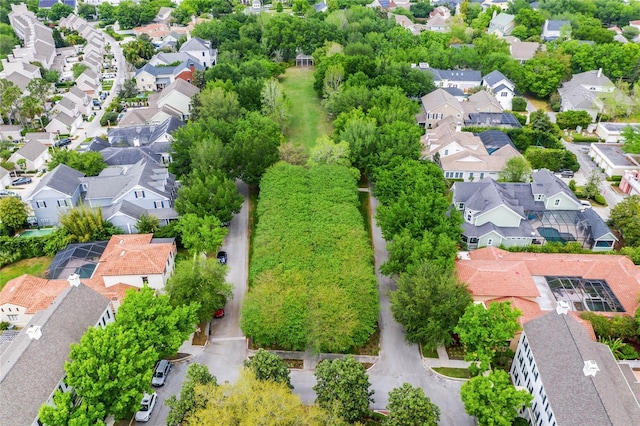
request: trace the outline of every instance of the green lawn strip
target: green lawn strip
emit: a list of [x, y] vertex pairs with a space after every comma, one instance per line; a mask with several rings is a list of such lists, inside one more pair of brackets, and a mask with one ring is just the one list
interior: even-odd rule
[[469, 379], [469, 373], [468, 369], [464, 368], [439, 367], [438, 367], [434, 367], [433, 370], [440, 374], [448, 377], [464, 379]]
[[314, 68], [298, 68], [292, 67], [288, 69], [280, 80], [285, 94], [291, 101], [293, 106], [285, 134], [290, 142], [297, 145], [303, 145], [308, 152], [315, 144], [318, 137], [331, 134], [332, 130], [331, 122], [321, 104], [317, 94], [313, 88], [314, 76], [313, 78]]
[[0, 269], [0, 291], [8, 281], [24, 274], [28, 274], [38, 276], [43, 276], [44, 272], [51, 262], [52, 258], [44, 256], [41, 257], [26, 259], [16, 262]]
[[436, 349], [429, 348], [421, 343], [422, 356], [425, 358], [439, 358], [438, 354]]

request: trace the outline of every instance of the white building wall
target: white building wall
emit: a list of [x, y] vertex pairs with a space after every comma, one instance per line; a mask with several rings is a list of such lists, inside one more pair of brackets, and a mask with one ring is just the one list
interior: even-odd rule
[[35, 314], [27, 314], [25, 307], [13, 304], [7, 303], [0, 306], [0, 322], [8, 322], [13, 325], [17, 327], [22, 327], [26, 326], [33, 316]]
[[108, 287], [121, 283], [126, 284], [140, 288], [144, 287], [144, 282], [143, 278], [146, 277], [148, 281], [148, 286], [154, 289], [159, 290], [164, 289], [165, 282], [165, 273], [161, 274], [150, 274], [145, 276], [141, 275], [130, 275], [108, 276], [102, 276], [105, 286]]

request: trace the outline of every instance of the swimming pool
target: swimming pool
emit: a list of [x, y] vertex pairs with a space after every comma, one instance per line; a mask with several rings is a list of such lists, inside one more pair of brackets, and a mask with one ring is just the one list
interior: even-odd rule
[[18, 237], [24, 238], [31, 237], [40, 237], [51, 234], [55, 231], [55, 228], [48, 228], [44, 229], [34, 229], [23, 231]]

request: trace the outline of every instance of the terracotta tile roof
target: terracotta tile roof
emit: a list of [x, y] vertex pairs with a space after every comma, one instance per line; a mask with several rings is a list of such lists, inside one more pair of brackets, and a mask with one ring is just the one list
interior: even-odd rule
[[164, 273], [169, 257], [176, 249], [175, 244], [171, 243], [151, 243], [152, 234], [141, 234], [139, 235], [132, 234], [128, 235], [113, 235], [101, 257], [95, 272], [94, 276], [140, 275], [143, 274], [160, 274]]
[[522, 325], [529, 321], [534, 319], [543, 314], [547, 313], [549, 311], [542, 311], [537, 303], [533, 301], [520, 298], [516, 297], [504, 297], [493, 299], [484, 303], [503, 302], [510, 302], [512, 307], [516, 307], [522, 311], [522, 315], [519, 319], [520, 324]]
[[[535, 253], [513, 253], [492, 247], [488, 247], [470, 252], [471, 261], [465, 260], [458, 261], [458, 265], [463, 264], [468, 268], [479, 262], [477, 268], [486, 268], [488, 263], [503, 264], [504, 266], [495, 266], [496, 270], [510, 270], [509, 265], [517, 265], [524, 263], [530, 276], [577, 276], [594, 279], [604, 279], [615, 294], [627, 313], [633, 314], [638, 306], [638, 296], [640, 292], [640, 270], [627, 256], [617, 255], [591, 254], [557, 254]], [[469, 276], [473, 279], [474, 275], [468, 271], [464, 271], [460, 278], [468, 282], [470, 290], [474, 292], [475, 283], [469, 281]], [[478, 287], [480, 292], [488, 284], [482, 274], [478, 274]], [[496, 286], [496, 292], [511, 289], [507, 285]], [[495, 294], [504, 297], [515, 296], [518, 294]], [[493, 277], [501, 283], [500, 277]]]
[[473, 296], [512, 297], [535, 298], [541, 296], [524, 262], [498, 262], [494, 260], [474, 260], [468, 261], [458, 261], [457, 266], [457, 273], [460, 280], [469, 284], [469, 289]]
[[66, 280], [49, 280], [29, 275], [23, 275], [8, 282], [0, 293], [0, 306], [8, 303], [27, 308], [24, 313], [32, 314], [49, 306], [51, 303], [69, 284]]

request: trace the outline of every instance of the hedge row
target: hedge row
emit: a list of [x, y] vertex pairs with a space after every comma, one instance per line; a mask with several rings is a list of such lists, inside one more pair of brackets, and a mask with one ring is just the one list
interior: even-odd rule
[[340, 166], [322, 166], [309, 169], [279, 162], [262, 177], [257, 212], [258, 222], [253, 243], [250, 272], [250, 289], [243, 307], [241, 326], [245, 334], [260, 346], [273, 347], [289, 350], [303, 350], [310, 348], [317, 352], [342, 352], [365, 344], [375, 329], [379, 309], [377, 285], [372, 262], [372, 252], [358, 207], [357, 183], [348, 169]]

